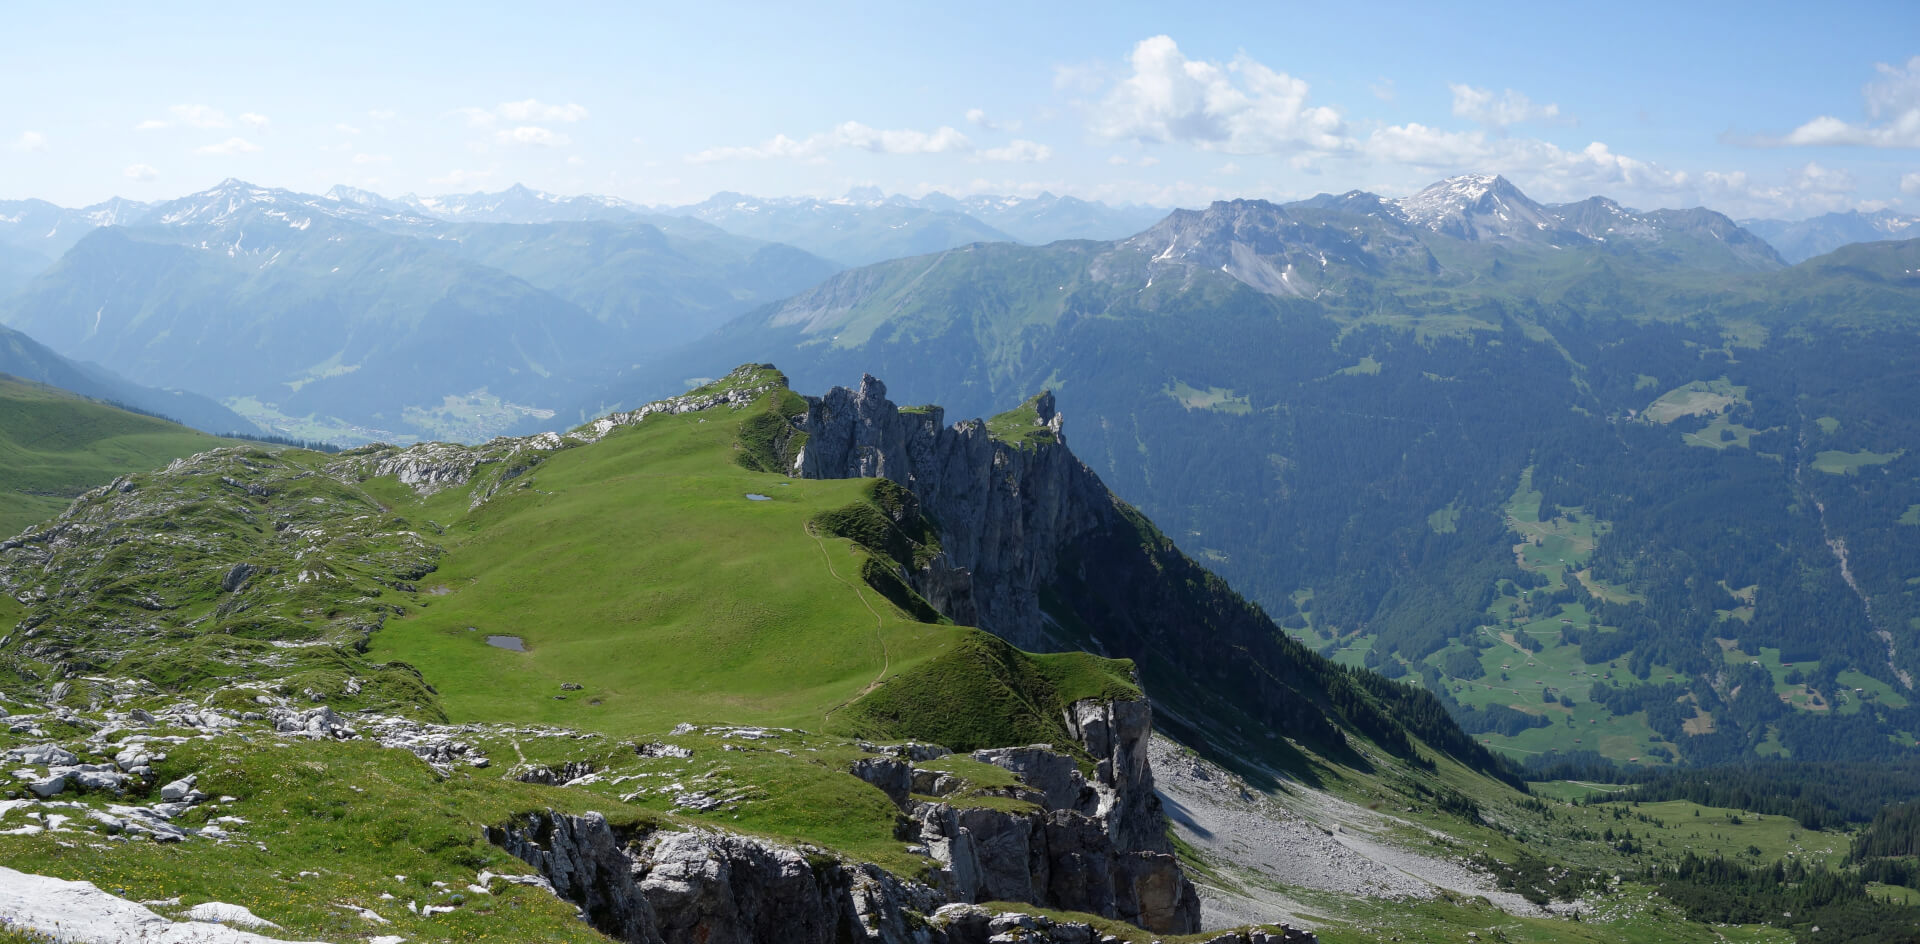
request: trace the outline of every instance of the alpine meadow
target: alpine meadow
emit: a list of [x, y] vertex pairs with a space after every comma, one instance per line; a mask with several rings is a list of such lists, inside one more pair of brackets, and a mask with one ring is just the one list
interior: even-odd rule
[[93, 5], [13, 11], [0, 128], [0, 720], [0, 943], [1279, 944], [1464, 941], [1521, 944], [1895, 944], [1920, 941], [1920, 56], [1910, 5], [1409, 8], [1401, 5], [826, 7], [382, 6], [353, 0], [324, 9]]

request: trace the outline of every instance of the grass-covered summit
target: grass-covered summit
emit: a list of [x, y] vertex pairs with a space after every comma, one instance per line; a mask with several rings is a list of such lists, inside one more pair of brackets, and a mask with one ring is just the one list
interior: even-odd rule
[[10, 536], [31, 524], [55, 515], [79, 494], [122, 473], [162, 465], [170, 460], [221, 445], [223, 440], [153, 416], [138, 414], [36, 382], [0, 374], [0, 535]]
[[[0, 621], [43, 628], [9, 647], [4, 689], [26, 695], [73, 670], [146, 679], [155, 697], [203, 697], [240, 706], [261, 690], [452, 721], [540, 722], [627, 736], [689, 721], [780, 725], [884, 737], [925, 737], [965, 748], [1060, 739], [1060, 709], [1078, 698], [1133, 691], [1127, 664], [1076, 653], [1029, 656], [974, 628], [954, 626], [903, 586], [884, 584], [886, 539], [864, 536], [848, 522], [879, 520], [898, 531], [881, 482], [806, 480], [749, 468], [758, 432], [805, 406], [770, 368], [748, 368], [659, 408], [641, 409], [566, 435], [495, 441], [483, 446], [370, 447], [338, 455], [248, 447], [214, 450], [90, 493], [49, 526], [29, 533], [0, 562], [13, 597]], [[62, 696], [79, 707], [110, 693], [79, 679]], [[896, 689], [943, 706], [925, 714], [899, 711]], [[555, 699], [560, 684], [583, 686], [580, 695]]]

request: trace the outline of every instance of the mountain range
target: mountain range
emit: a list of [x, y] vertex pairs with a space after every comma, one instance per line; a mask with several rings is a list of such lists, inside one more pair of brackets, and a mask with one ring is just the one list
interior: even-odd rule
[[1797, 221], [1770, 219], [1742, 220], [1742, 226], [1771, 243], [1787, 261], [1796, 262], [1831, 252], [1853, 243], [1910, 239], [1920, 235], [1914, 227], [1920, 217], [1889, 210], [1866, 212], [1859, 210], [1830, 213]]
[[[1396, 940], [1889, 942], [1910, 938], [1920, 735], [1920, 389], [1920, 240], [1864, 242], [1790, 265], [1754, 234], [1710, 209], [1633, 211], [1605, 199], [1543, 205], [1497, 176], [1465, 175], [1398, 200], [1364, 192], [1173, 211], [1104, 239], [970, 241], [858, 267], [683, 215], [533, 191], [396, 201], [341, 187], [322, 197], [231, 182], [88, 232], [0, 308], [0, 318], [137, 379], [189, 382], [283, 428], [478, 439], [318, 451], [262, 441], [229, 444], [95, 400], [0, 377], [0, 482], [20, 531], [0, 544], [0, 746], [17, 786], [0, 804], [0, 941], [51, 933], [268, 940], [216, 921], [312, 939], [970, 944], [1188, 939], [1231, 944]], [[734, 202], [812, 239], [905, 221], [902, 238], [961, 238], [932, 207], [858, 191], [839, 202]], [[125, 385], [5, 328], [0, 363]], [[1030, 225], [1097, 225], [1083, 206], [1028, 206]]]
[[802, 384], [860, 367], [899, 376], [902, 395], [970, 410], [1042, 385], [1056, 391], [1089, 464], [1298, 635], [1334, 658], [1423, 679], [1474, 732], [1513, 755], [1591, 751], [1619, 762], [1717, 761], [1780, 748], [1804, 758], [1885, 755], [1920, 733], [1908, 682], [1920, 669], [1920, 552], [1912, 509], [1920, 506], [1910, 378], [1920, 362], [1911, 320], [1920, 298], [1920, 242], [1859, 245], [1788, 268], [1766, 244], [1711, 210], [1631, 212], [1604, 200], [1542, 206], [1498, 177], [1464, 177], [1397, 201], [1358, 192], [1283, 205], [1239, 200], [1179, 212], [1129, 240], [1044, 246], [981, 245], [851, 270], [789, 300], [745, 316], [675, 361], [777, 360]]
[[803, 252], [730, 235], [688, 220], [563, 223], [451, 223], [394, 207], [272, 190], [230, 180], [211, 190], [153, 206], [131, 224], [97, 228], [0, 307], [0, 321], [144, 384], [193, 387], [289, 435], [342, 440], [482, 437], [570, 404], [580, 390], [577, 378], [689, 339], [751, 306], [813, 284], [837, 267]]

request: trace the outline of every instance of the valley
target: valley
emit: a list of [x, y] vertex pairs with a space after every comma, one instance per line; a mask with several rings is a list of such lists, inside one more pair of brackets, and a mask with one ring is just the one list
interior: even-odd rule
[[[1792, 288], [1766, 246], [1708, 216], [1633, 215], [1634, 241], [1586, 236], [1591, 205], [1538, 206], [1502, 179], [1458, 178], [1402, 202], [1355, 194], [1294, 204], [1221, 203], [1115, 242], [977, 243], [861, 268], [634, 207], [520, 191], [430, 203], [338, 189], [326, 199], [230, 183], [134, 225], [87, 235], [13, 304], [45, 314], [61, 273], [107, 246], [195, 247], [159, 227], [287, 229], [288, 246], [246, 242], [260, 272], [354, 248], [409, 267], [365, 313], [418, 311], [435, 279], [465, 312], [409, 342], [332, 355], [229, 390], [225, 402], [287, 442], [236, 443], [22, 382], [6, 388], [17, 537], [0, 547], [0, 704], [20, 787], [0, 810], [7, 867], [145, 902], [177, 933], [242, 933], [189, 906], [213, 902], [294, 935], [375, 940], [669, 939], [694, 926], [756, 940], [794, 921], [800, 937], [972, 942], [1017, 925], [1047, 940], [1385, 940], [1799, 941], [1840, 919], [1871, 941], [1917, 919], [1897, 839], [1914, 746], [1912, 507], [1902, 283], [1858, 293], [1816, 258]], [[407, 346], [523, 312], [500, 297], [543, 305], [541, 349], [455, 358], [473, 375], [411, 373], [419, 393], [378, 404], [354, 386], [420, 362]], [[1771, 763], [1872, 763], [1844, 801], [1712, 792]], [[806, 383], [892, 370], [906, 408], [873, 376], [813, 398], [796, 394], [770, 355]], [[1786, 327], [1777, 311], [1812, 302], [1833, 330]], [[226, 274], [238, 291], [288, 298], [293, 283]], [[728, 862], [725, 882], [677, 871], [700, 859]], [[1769, 884], [1751, 906], [1729, 907], [1720, 889]], [[1535, 221], [1530, 231], [1488, 221], [1487, 204]], [[1740, 302], [1709, 316], [1690, 307], [1712, 293]], [[657, 401], [680, 374], [719, 376]], [[1658, 304], [1623, 315], [1621, 291]], [[786, 887], [777, 906], [743, 889]], [[800, 862], [812, 884], [780, 886]]]
[[1358, 5], [479, 6], [345, 3], [235, 8], [41, 5], [9, 10], [0, 194], [0, 944], [1915, 944], [1920, 941], [1920, 148], [1920, 22], [1907, 5]]

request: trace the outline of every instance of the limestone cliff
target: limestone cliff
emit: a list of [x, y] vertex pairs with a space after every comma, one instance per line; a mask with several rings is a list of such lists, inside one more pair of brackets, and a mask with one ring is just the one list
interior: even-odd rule
[[1042, 590], [1055, 581], [1064, 553], [1083, 538], [1109, 528], [1114, 512], [1112, 498], [1096, 476], [1064, 447], [1051, 395], [1042, 395], [1036, 404], [1038, 419], [1055, 433], [1054, 444], [1027, 449], [996, 440], [982, 420], [946, 425], [939, 406], [904, 413], [886, 398], [885, 384], [868, 374], [857, 391], [837, 386], [822, 397], [811, 398], [804, 422], [807, 439], [792, 471], [805, 478], [885, 477], [907, 487], [939, 526], [943, 555], [929, 570], [909, 576], [916, 590], [958, 623], [982, 626], [1025, 650], [1060, 649], [1064, 641], [1050, 631], [1040, 603]]
[[869, 754], [848, 771], [884, 792], [903, 812], [898, 838], [922, 850], [934, 867], [912, 881], [868, 865], [847, 863], [811, 847], [788, 847], [712, 830], [620, 831], [597, 815], [535, 814], [489, 831], [489, 839], [537, 868], [560, 896], [575, 903], [596, 927], [621, 940], [650, 942], [788, 940], [965, 941], [967, 936], [929, 936], [927, 919], [948, 906], [1011, 901], [1117, 919], [1160, 933], [1192, 933], [1200, 929], [1200, 902], [1170, 847], [1147, 759], [1152, 716], [1147, 702], [1086, 700], [1072, 705], [1063, 720], [1095, 762], [1089, 779], [1074, 757], [1043, 745], [975, 751], [971, 758], [1013, 771], [1021, 785], [1001, 796], [1013, 804], [952, 799], [954, 777], [918, 765], [949, 753], [934, 745], [866, 745]]
[[[642, 834], [615, 828], [596, 812], [577, 816], [547, 812], [489, 830], [489, 839], [540, 869], [559, 896], [580, 906], [582, 917], [611, 938], [636, 944], [844, 944], [980, 944], [1017, 940], [1043, 944], [1119, 944], [1120, 938], [1104, 934], [1089, 924], [949, 902], [932, 886], [902, 880], [872, 866], [850, 866], [810, 847], [791, 848], [758, 839], [704, 830], [665, 830]], [[1311, 934], [1283, 928], [1225, 932], [1207, 940], [1209, 944], [1311, 944]]]
[[[1117, 499], [1065, 443], [1062, 420], [1049, 393], [1034, 398], [1028, 428], [992, 430], [978, 418], [948, 425], [938, 406], [901, 410], [886, 398], [886, 386], [869, 374], [856, 390], [840, 387], [808, 400], [806, 414], [795, 421], [806, 442], [790, 471], [807, 478], [885, 477], [905, 487], [938, 528], [941, 555], [906, 579], [928, 602], [959, 623], [977, 625], [1024, 649], [1039, 651], [1081, 648], [1135, 660], [1155, 701], [1178, 717], [1247, 717], [1268, 737], [1279, 734], [1338, 750], [1347, 742], [1327, 717], [1353, 704], [1353, 723], [1394, 750], [1409, 749], [1392, 719], [1374, 716], [1361, 697], [1334, 698], [1327, 689], [1337, 671], [1282, 633], [1264, 614], [1190, 559], [1134, 509]], [[1197, 743], [1210, 733], [1187, 727], [1179, 732]]]

